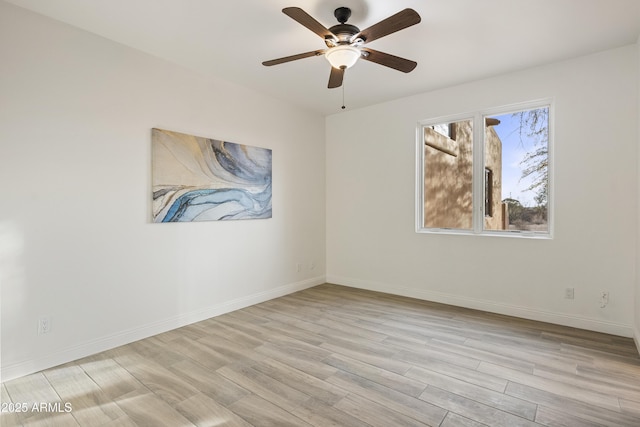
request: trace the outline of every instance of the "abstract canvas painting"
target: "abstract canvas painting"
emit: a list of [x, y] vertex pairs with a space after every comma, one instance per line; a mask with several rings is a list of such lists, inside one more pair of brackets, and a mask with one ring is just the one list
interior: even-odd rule
[[213, 139], [204, 138], [161, 129], [152, 129], [152, 164], [153, 222], [184, 222], [268, 218], [272, 218], [272, 150]]

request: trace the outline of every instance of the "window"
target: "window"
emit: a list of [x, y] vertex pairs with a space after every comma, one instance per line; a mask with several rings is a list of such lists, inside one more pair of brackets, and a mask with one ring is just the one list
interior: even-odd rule
[[549, 237], [551, 233], [550, 220], [550, 180], [551, 102], [525, 104], [466, 115], [421, 122], [418, 127], [418, 157], [417, 232], [443, 231], [482, 234], [519, 235]]

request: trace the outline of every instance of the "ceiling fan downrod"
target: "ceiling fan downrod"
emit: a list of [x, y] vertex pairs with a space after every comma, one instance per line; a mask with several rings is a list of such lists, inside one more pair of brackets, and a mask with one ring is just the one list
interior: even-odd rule
[[351, 11], [350, 8], [346, 7], [340, 7], [336, 9], [335, 8], [334, 15], [339, 23], [343, 24], [347, 22], [351, 15]]

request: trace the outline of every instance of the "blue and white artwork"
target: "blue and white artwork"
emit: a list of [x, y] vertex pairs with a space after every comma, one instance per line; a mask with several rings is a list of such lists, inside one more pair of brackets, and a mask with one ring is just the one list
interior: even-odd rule
[[224, 141], [199, 137], [160, 129], [152, 129], [152, 160], [153, 222], [180, 222], [272, 218], [272, 150]]

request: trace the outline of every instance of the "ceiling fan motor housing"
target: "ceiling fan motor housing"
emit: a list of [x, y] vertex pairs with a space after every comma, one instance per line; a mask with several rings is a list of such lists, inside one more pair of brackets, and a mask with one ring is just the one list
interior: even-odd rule
[[351, 15], [351, 10], [346, 7], [335, 8], [334, 15], [340, 23], [329, 28], [329, 31], [335, 35], [339, 40], [326, 39], [325, 42], [329, 48], [338, 45], [349, 44], [353, 42], [352, 37], [359, 33], [360, 29], [356, 26], [349, 24], [345, 24]]
[[337, 44], [347, 44], [351, 42], [352, 37], [360, 32], [359, 28], [353, 25], [349, 24], [338, 24], [331, 27], [328, 30], [338, 37]]

